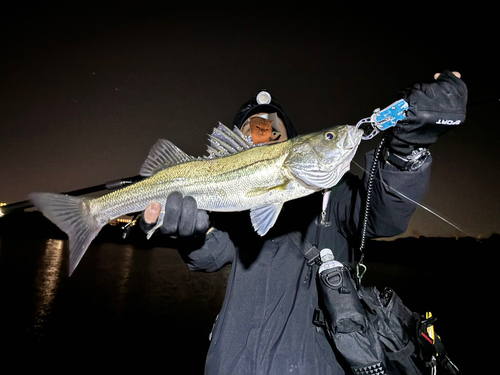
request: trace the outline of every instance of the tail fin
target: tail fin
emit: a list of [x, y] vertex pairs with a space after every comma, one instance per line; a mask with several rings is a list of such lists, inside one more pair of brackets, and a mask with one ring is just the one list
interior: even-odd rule
[[88, 247], [104, 225], [91, 215], [88, 207], [85, 203], [85, 198], [49, 193], [32, 193], [29, 197], [33, 204], [50, 220], [68, 235], [70, 256], [69, 259], [69, 274], [71, 275], [84, 255]]

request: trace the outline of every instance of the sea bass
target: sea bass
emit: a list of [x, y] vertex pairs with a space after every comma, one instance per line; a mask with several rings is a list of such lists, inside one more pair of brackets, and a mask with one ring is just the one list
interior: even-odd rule
[[[223, 212], [250, 210], [252, 225], [259, 235], [264, 236], [275, 223], [284, 203], [334, 186], [348, 170], [362, 138], [362, 131], [353, 126], [344, 125], [296, 137], [283, 142], [263, 145], [254, 145], [251, 138], [241, 133], [237, 127], [232, 130], [220, 123], [209, 137], [208, 155], [196, 158], [185, 153], [169, 141], [161, 139], [153, 146], [140, 172], [144, 179], [134, 184], [96, 198], [77, 197], [51, 193], [30, 193], [30, 200], [44, 215], [68, 235], [70, 258], [68, 271], [72, 274], [92, 241], [108, 222], [123, 215], [142, 211], [153, 202], [165, 203], [167, 197], [173, 190], [196, 198], [199, 209]], [[148, 239], [162, 223], [165, 212], [162, 212], [155, 227], [148, 234]]]

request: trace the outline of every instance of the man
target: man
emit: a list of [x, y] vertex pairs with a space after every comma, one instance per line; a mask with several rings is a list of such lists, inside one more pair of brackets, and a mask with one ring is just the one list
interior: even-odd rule
[[[197, 210], [194, 198], [174, 193], [168, 197], [162, 233], [179, 238], [179, 252], [191, 270], [213, 272], [231, 263], [231, 269], [225, 299], [211, 336], [211, 343], [206, 362], [206, 374], [343, 374], [342, 358], [330, 344], [324, 332], [313, 325], [313, 313], [319, 302], [316, 278], [299, 248], [294, 243], [291, 234], [297, 233], [320, 248], [332, 248], [336, 261], [353, 263], [359, 239], [366, 195], [367, 177], [361, 180], [348, 172], [329, 193], [327, 201], [319, 193], [286, 203], [275, 226], [262, 238], [254, 232], [247, 212], [218, 214]], [[420, 201], [427, 188], [430, 170], [431, 158], [428, 149], [440, 135], [464, 121], [467, 96], [467, 90], [458, 73], [445, 71], [429, 83], [419, 83], [403, 91], [401, 95], [409, 104], [407, 118], [393, 129], [380, 159], [371, 197], [371, 213], [366, 227], [368, 237], [390, 237], [404, 232], [416, 205], [386, 187], [392, 187], [415, 201]], [[251, 132], [255, 142], [279, 142], [292, 138], [297, 134], [290, 120], [279, 104], [263, 92], [240, 108], [234, 122], [244, 132]], [[161, 207], [155, 202], [144, 213], [142, 226], [145, 231], [156, 221]], [[373, 152], [366, 155], [366, 166], [372, 165]]]

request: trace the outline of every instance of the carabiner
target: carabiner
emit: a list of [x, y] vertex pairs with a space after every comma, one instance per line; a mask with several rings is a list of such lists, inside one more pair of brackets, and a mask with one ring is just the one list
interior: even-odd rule
[[[358, 280], [359, 284], [360, 282], [367, 270], [367, 268], [360, 260], [356, 266], [356, 276]], [[360, 268], [362, 268], [362, 270], [360, 273]]]

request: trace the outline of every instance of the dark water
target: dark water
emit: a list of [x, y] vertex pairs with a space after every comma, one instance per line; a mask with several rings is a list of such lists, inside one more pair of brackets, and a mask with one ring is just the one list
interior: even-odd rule
[[[66, 276], [66, 241], [7, 237], [0, 240], [0, 329], [2, 368], [10, 364], [19, 370], [43, 371], [48, 370], [54, 373], [68, 373], [75, 369], [94, 370], [140, 370], [143, 374], [159, 370], [166, 373], [201, 374], [209, 342], [208, 337], [214, 320], [222, 304], [229, 268], [213, 274], [189, 272], [175, 250], [159, 247], [143, 248], [126, 244], [94, 242], [71, 278]], [[485, 297], [480, 288], [495, 281], [481, 277], [481, 266], [464, 261], [479, 249], [448, 248], [453, 257], [426, 259], [411, 258], [398, 263], [385, 258], [370, 264], [365, 283], [393, 287], [409, 307], [422, 313], [429, 309], [439, 318], [436, 328], [455, 363], [461, 367], [461, 374], [482, 372], [472, 371], [478, 362], [477, 357], [485, 354], [484, 348], [477, 348], [484, 339], [485, 331], [494, 335], [494, 328], [488, 327], [488, 319], [496, 317], [490, 305], [492, 300]]]
[[35, 370], [70, 371], [74, 368], [101, 369], [108, 367], [113, 370], [137, 368], [143, 370], [163, 368], [167, 374], [179, 364], [185, 366], [185, 373], [201, 374], [211, 326], [220, 307], [224, 295], [228, 269], [212, 274], [189, 272], [175, 250], [161, 248], [141, 249], [126, 245], [107, 243], [94, 243], [73, 275], [68, 278], [64, 271], [66, 241], [59, 240], [7, 239], [1, 241], [0, 286], [1, 303], [0, 318], [0, 329], [2, 345], [2, 366], [9, 362], [24, 369]]

